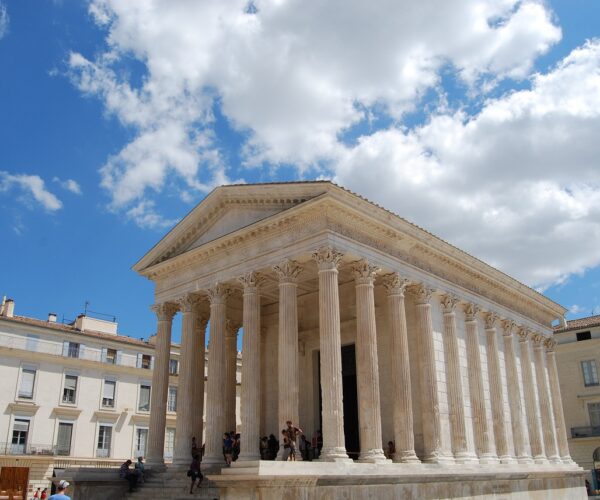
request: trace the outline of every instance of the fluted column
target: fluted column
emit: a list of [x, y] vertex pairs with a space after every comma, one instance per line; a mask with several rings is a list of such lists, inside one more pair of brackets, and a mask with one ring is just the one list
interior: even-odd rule
[[205, 453], [202, 464], [224, 464], [222, 449], [222, 434], [229, 430], [225, 428], [225, 400], [223, 396], [223, 388], [226, 378], [225, 340], [226, 328], [226, 302], [230, 291], [228, 287], [219, 283], [207, 291], [210, 302], [210, 342], [209, 349], [206, 414]]
[[535, 389], [531, 366], [531, 360], [529, 348], [529, 332], [521, 327], [518, 331], [520, 346], [521, 372], [524, 390], [527, 418], [527, 425], [529, 433], [532, 456], [536, 463], [543, 463], [547, 462], [543, 448], [538, 420], [539, 416], [539, 411], [535, 395]]
[[260, 438], [261, 378], [260, 373], [261, 368], [260, 357], [261, 342], [260, 327], [260, 301], [259, 288], [263, 280], [256, 272], [249, 272], [239, 279], [243, 286], [243, 327], [242, 350], [243, 354], [240, 410], [241, 416], [240, 461], [260, 460], [259, 448]]
[[531, 463], [532, 461], [529, 449], [528, 435], [526, 429], [525, 413], [521, 401], [521, 395], [513, 337], [514, 322], [510, 320], [505, 320], [502, 325], [505, 350], [505, 367], [507, 379], [508, 398], [511, 415], [511, 422], [514, 446], [516, 455], [519, 463]]
[[167, 303], [152, 305], [152, 310], [156, 313], [158, 321], [154, 366], [152, 377], [151, 400], [151, 406], [148, 441], [147, 464], [155, 469], [164, 469], [164, 445], [166, 421], [166, 403], [168, 390], [169, 366], [172, 320], [178, 308], [173, 304]]
[[548, 374], [552, 399], [553, 412], [560, 457], [563, 463], [569, 464], [573, 463], [568, 446], [568, 440], [566, 430], [560, 388], [555, 353], [556, 342], [551, 339], [546, 340]]
[[468, 303], [465, 307], [466, 321], [465, 320], [466, 332], [467, 360], [469, 381], [470, 397], [473, 429], [476, 451], [479, 457], [480, 463], [488, 463], [497, 461], [497, 457], [492, 448], [489, 432], [484, 396], [484, 392], [480, 353], [480, 348], [478, 330], [478, 326], [476, 316], [479, 310], [478, 306], [472, 303]]
[[[278, 400], [278, 429], [287, 428], [286, 421], [292, 421], [295, 426], [299, 426], [299, 387], [298, 364], [298, 327], [297, 304], [297, 278], [302, 269], [297, 262], [288, 259], [273, 267], [279, 278], [279, 305], [278, 324], [279, 328], [278, 345], [278, 385], [279, 389]], [[283, 455], [283, 441], [277, 458], [281, 459]], [[297, 445], [296, 450], [296, 459], [302, 459]]]
[[343, 410], [343, 393], [341, 355], [340, 320], [338, 278], [338, 264], [343, 255], [327, 245], [312, 253], [318, 265], [319, 285], [319, 320], [320, 342], [320, 359], [322, 402], [323, 446], [321, 459], [325, 461], [349, 461], [345, 446]]
[[403, 278], [397, 273], [384, 276], [383, 283], [387, 291], [387, 302], [390, 332], [391, 370], [392, 380], [393, 422], [396, 451], [393, 462], [420, 463], [414, 451], [413, 411], [412, 406], [410, 367], [410, 360], [408, 344], [404, 293], [409, 281]]
[[237, 337], [240, 325], [231, 320], [227, 320], [226, 325], [225, 347], [226, 365], [225, 396], [225, 425], [227, 432], [232, 431], [236, 431], [237, 422], [236, 415], [237, 368]]
[[356, 353], [359, 423], [360, 449], [359, 461], [366, 462], [387, 462], [382, 447], [381, 415], [377, 345], [374, 292], [374, 278], [379, 269], [364, 259], [353, 264], [352, 269], [355, 281], [356, 301], [356, 323], [357, 327], [356, 344]]
[[450, 294], [445, 294], [441, 301], [443, 312], [444, 334], [443, 339], [446, 370], [447, 389], [450, 417], [452, 451], [457, 462], [462, 463], [472, 462], [477, 460], [473, 453], [469, 451], [468, 447], [464, 409], [464, 398], [463, 394], [457, 333], [456, 328], [456, 315], [455, 310], [458, 298]]
[[205, 387], [205, 376], [206, 354], [205, 350], [206, 332], [209, 316], [206, 311], [202, 311], [198, 304], [194, 309], [194, 332], [192, 345], [193, 350], [197, 352], [196, 361], [194, 365], [193, 402], [193, 435], [199, 445], [203, 442], [204, 426], [204, 409]]
[[534, 346], [534, 361], [539, 403], [545, 452], [548, 459], [554, 463], [561, 463], [557, 450], [555, 434], [555, 429], [552, 414], [552, 410], [544, 360], [545, 349], [544, 346], [545, 337], [540, 334], [534, 334], [533, 338]]
[[199, 298], [193, 294], [188, 294], [177, 301], [182, 315], [182, 328], [178, 384], [179, 396], [178, 400], [175, 440], [173, 459], [174, 466], [188, 466], [190, 461], [190, 450], [191, 440], [194, 435], [194, 412], [198, 410], [193, 406], [194, 400], [193, 396], [198, 350], [194, 348], [194, 317], [193, 310]]
[[423, 284], [417, 284], [412, 290], [416, 299], [416, 308], [419, 355], [419, 363], [423, 436], [424, 448], [423, 461], [427, 463], [438, 463], [444, 460], [441, 445], [441, 426], [435, 356], [430, 302], [432, 290]]
[[488, 376], [490, 388], [490, 396], [496, 452], [501, 463], [513, 463], [515, 458], [510, 455], [508, 447], [504, 411], [504, 401], [497, 337], [497, 329], [498, 317], [494, 312], [489, 312], [484, 315], [486, 338], [487, 344], [486, 349], [488, 368]]

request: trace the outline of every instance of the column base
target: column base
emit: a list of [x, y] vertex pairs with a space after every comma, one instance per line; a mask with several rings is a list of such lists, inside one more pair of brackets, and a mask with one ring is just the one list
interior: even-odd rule
[[256, 462], [261, 460], [260, 454], [259, 453], [253, 454], [245, 453], [247, 454], [240, 454], [236, 462]]
[[372, 449], [365, 452], [361, 452], [357, 462], [366, 463], [391, 463], [391, 460], [387, 459], [382, 449]]
[[159, 472], [163, 472], [166, 470], [166, 466], [164, 460], [165, 459], [153, 459], [147, 458], [145, 462], [146, 467], [151, 470]]
[[546, 456], [542, 455], [538, 455], [533, 457], [533, 460], [535, 464], [548, 464], [549, 462]]
[[562, 462], [561, 458], [557, 455], [556, 455], [549, 457], [549, 459], [550, 463], [557, 464], [561, 464]]
[[565, 456], [567, 457], [561, 457], [561, 460], [563, 464], [572, 465], [576, 465], [575, 463], [570, 456]]
[[319, 457], [319, 461], [330, 462], [342, 462], [353, 463], [352, 459], [348, 457], [345, 447], [338, 447], [334, 448], [328, 448], [330, 449], [323, 448]]
[[465, 451], [461, 452], [454, 453], [454, 457], [455, 463], [460, 464], [472, 464], [479, 463], [479, 460], [475, 454]]
[[515, 457], [508, 455], [503, 455], [499, 457], [499, 459], [501, 464], [513, 464], [517, 463], [517, 459]]
[[204, 456], [201, 461], [201, 464], [204, 465], [210, 466], [215, 465], [222, 465], [220, 466], [224, 467], [227, 465], [223, 456], [221, 455], [219, 456]]
[[517, 459], [517, 462], [520, 464], [533, 464], [534, 462], [531, 456], [525, 455], [521, 456], [520, 455]]
[[422, 462], [428, 464], [438, 464], [447, 465], [455, 463], [454, 457], [449, 456], [444, 454], [440, 452], [434, 452], [428, 456], [423, 458]]
[[500, 462], [497, 456], [493, 454], [489, 453], [487, 453], [479, 456], [479, 463], [484, 465], [491, 464], [497, 464]]
[[414, 451], [415, 450], [409, 450], [401, 452], [396, 452], [393, 461], [395, 463], [419, 463], [421, 462]]

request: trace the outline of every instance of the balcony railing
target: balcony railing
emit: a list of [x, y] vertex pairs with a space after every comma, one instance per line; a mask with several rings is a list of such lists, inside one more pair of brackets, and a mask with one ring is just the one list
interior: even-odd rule
[[600, 436], [600, 426], [586, 426], [582, 427], [571, 427], [571, 438], [580, 438], [587, 437]]
[[70, 454], [70, 450], [59, 447], [57, 445], [45, 444], [36, 444], [34, 443], [28, 444], [0, 443], [0, 454], [5, 455], [44, 455], [53, 456], [58, 455], [67, 456]]

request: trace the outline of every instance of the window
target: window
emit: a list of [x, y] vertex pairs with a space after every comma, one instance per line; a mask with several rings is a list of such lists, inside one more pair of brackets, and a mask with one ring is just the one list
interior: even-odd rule
[[174, 445], [175, 439], [175, 428], [167, 428], [166, 431], [165, 436], [164, 457], [171, 459], [173, 456]]
[[143, 384], [140, 387], [140, 393], [139, 400], [138, 411], [150, 411], [150, 400], [151, 386]]
[[19, 390], [18, 395], [21, 398], [32, 399], [33, 397], [34, 383], [35, 385], [36, 370], [31, 368], [23, 368], [22, 370], [21, 381]]
[[598, 373], [597, 369], [596, 360], [588, 360], [586, 361], [582, 361], [581, 364], [583, 373], [584, 383], [585, 386], [594, 386], [599, 385]]
[[29, 431], [30, 421], [26, 419], [15, 418], [13, 425], [13, 429], [11, 445], [11, 453], [16, 454], [22, 454], [26, 453], [27, 441]]
[[73, 424], [71, 423], [59, 422], [57, 442], [57, 454], [59, 455], [66, 456], [70, 455], [71, 444], [73, 428]]
[[171, 412], [175, 412], [176, 411], [177, 401], [177, 387], [171, 386], [169, 386], [168, 393], [167, 410]]
[[577, 341], [590, 340], [591, 338], [591, 333], [590, 331], [586, 331], [584, 332], [580, 332], [576, 333], [576, 335]]
[[77, 385], [78, 377], [74, 375], [66, 375], [65, 378], [63, 393], [62, 401], [63, 403], [74, 404], [76, 403], [76, 399]]
[[594, 427], [600, 426], [600, 403], [589, 403], [588, 405], [588, 409], [590, 420], [590, 424], [593, 428]]
[[115, 402], [115, 397], [116, 381], [110, 380], [104, 380], [103, 394], [102, 401], [102, 406], [108, 408], [114, 408]]
[[148, 428], [138, 428], [136, 432], [136, 436], [134, 456], [136, 457], [145, 456], [145, 452], [147, 443], [148, 433]]
[[112, 427], [107, 425], [99, 425], [98, 444], [96, 454], [97, 457], [110, 457], [110, 452], [112, 437]]
[[170, 359], [169, 364], [169, 374], [172, 375], [178, 375], [178, 360], [174, 359]]
[[69, 342], [68, 343], [67, 356], [70, 357], [75, 358], [79, 358], [80, 351], [80, 347], [79, 343]]
[[147, 369], [151, 369], [152, 367], [152, 357], [153, 356], [145, 354], [141, 356], [141, 368]]
[[106, 363], [111, 364], [116, 364], [117, 356], [117, 350], [108, 348], [106, 351]]

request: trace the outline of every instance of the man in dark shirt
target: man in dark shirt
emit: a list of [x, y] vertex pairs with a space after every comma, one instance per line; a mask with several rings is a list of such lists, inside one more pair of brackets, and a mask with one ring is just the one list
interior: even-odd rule
[[127, 480], [129, 484], [129, 492], [133, 492], [137, 484], [138, 477], [136, 473], [129, 468], [132, 463], [129, 459], [120, 466], [120, 470], [119, 474], [120, 478]]

